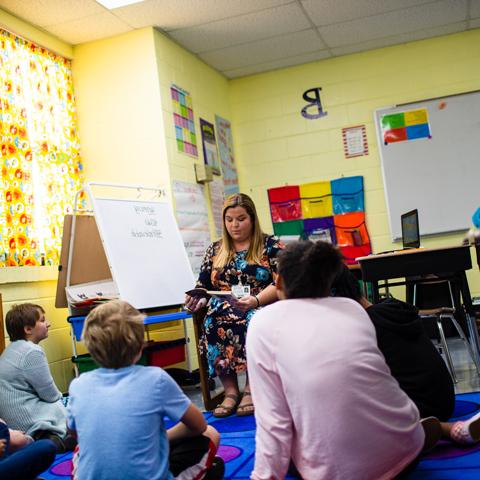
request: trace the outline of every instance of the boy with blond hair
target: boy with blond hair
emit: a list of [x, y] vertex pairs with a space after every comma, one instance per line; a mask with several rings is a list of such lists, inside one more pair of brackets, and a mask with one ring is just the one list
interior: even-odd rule
[[[135, 365], [141, 356], [144, 338], [143, 315], [125, 301], [117, 300], [98, 306], [86, 318], [82, 338], [92, 357], [100, 368], [83, 374], [71, 382], [68, 412], [68, 428], [78, 434], [79, 452], [75, 459], [74, 477], [83, 480], [117, 479], [144, 480], [223, 478], [223, 462], [215, 456], [220, 436], [216, 430], [207, 425], [201, 412], [189, 400], [170, 376], [161, 368]], [[164, 424], [164, 416], [180, 423], [166, 431]]]

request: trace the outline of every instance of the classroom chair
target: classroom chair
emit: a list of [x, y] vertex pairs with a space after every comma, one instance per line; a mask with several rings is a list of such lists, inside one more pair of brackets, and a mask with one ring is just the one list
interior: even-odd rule
[[198, 362], [199, 366], [200, 384], [205, 408], [208, 412], [214, 409], [223, 401], [224, 393], [214, 393], [212, 397], [212, 392], [215, 388], [215, 383], [210, 380], [208, 373], [208, 365], [206, 357], [200, 352], [199, 345], [199, 340], [203, 331], [204, 319], [207, 309], [205, 308], [192, 314]]
[[480, 375], [480, 367], [469, 342], [460, 324], [455, 317], [455, 312], [452, 286], [450, 281], [436, 278], [429, 278], [414, 283], [413, 302], [415, 306], [419, 307], [419, 315], [422, 320], [433, 320], [433, 324], [436, 328], [440, 342], [441, 347], [445, 357], [446, 363], [453, 381], [457, 384], [457, 379], [444, 328], [448, 320], [464, 344], [471, 358], [474, 363], [478, 374]]

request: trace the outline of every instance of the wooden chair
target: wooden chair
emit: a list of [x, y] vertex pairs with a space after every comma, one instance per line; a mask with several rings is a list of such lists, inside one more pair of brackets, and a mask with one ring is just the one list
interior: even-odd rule
[[218, 406], [223, 400], [224, 396], [223, 392], [217, 394], [212, 397], [210, 388], [211, 384], [208, 373], [208, 365], [207, 358], [199, 351], [199, 340], [203, 331], [203, 323], [206, 312], [206, 308], [192, 314], [195, 337], [198, 360], [199, 368], [201, 390], [205, 408], [209, 412]]

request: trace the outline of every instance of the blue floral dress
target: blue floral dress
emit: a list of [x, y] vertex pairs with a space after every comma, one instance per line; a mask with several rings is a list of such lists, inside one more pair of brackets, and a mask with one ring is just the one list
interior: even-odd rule
[[[254, 309], [239, 313], [229, 302], [215, 296], [210, 299], [204, 322], [204, 332], [200, 340], [200, 348], [203, 354], [207, 356], [210, 376], [225, 375], [246, 371], [247, 367], [245, 346], [246, 334], [249, 322], [255, 311]], [[263, 254], [259, 264], [251, 264], [246, 261], [247, 250], [237, 252], [231, 262], [221, 269], [213, 269], [213, 260], [220, 248], [221, 240], [213, 243], [207, 249], [200, 271], [197, 286], [211, 290], [219, 290], [230, 291], [233, 285], [241, 284], [250, 286], [250, 295], [257, 295], [264, 289], [273, 283], [277, 270], [277, 254], [284, 246], [275, 237], [265, 235], [265, 240]]]

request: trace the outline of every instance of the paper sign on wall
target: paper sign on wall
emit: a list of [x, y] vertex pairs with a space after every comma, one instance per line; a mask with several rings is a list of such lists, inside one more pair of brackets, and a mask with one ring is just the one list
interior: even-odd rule
[[211, 241], [208, 219], [208, 214], [204, 194], [204, 187], [201, 185], [175, 181], [173, 184], [173, 191], [176, 207], [176, 217], [179, 228], [184, 244], [194, 275], [197, 276], [206, 250]]
[[368, 146], [366, 132], [366, 128], [364, 124], [360, 126], [350, 127], [342, 129], [342, 133], [345, 157], [350, 158], [360, 156], [368, 155]]
[[217, 175], [221, 173], [218, 153], [215, 135], [214, 125], [201, 118], [200, 119], [200, 127], [202, 138], [202, 143], [204, 156], [204, 160], [205, 164], [212, 167], [212, 172]]
[[216, 130], [219, 150], [222, 167], [222, 171], [225, 195], [230, 195], [239, 192], [238, 177], [235, 163], [233, 147], [233, 140], [232, 136], [231, 125], [229, 121], [216, 115]]
[[212, 211], [216, 234], [219, 238], [222, 235], [223, 223], [222, 213], [225, 196], [224, 193], [224, 188], [223, 184], [221, 180], [214, 179], [209, 185], [210, 191], [210, 196]]

